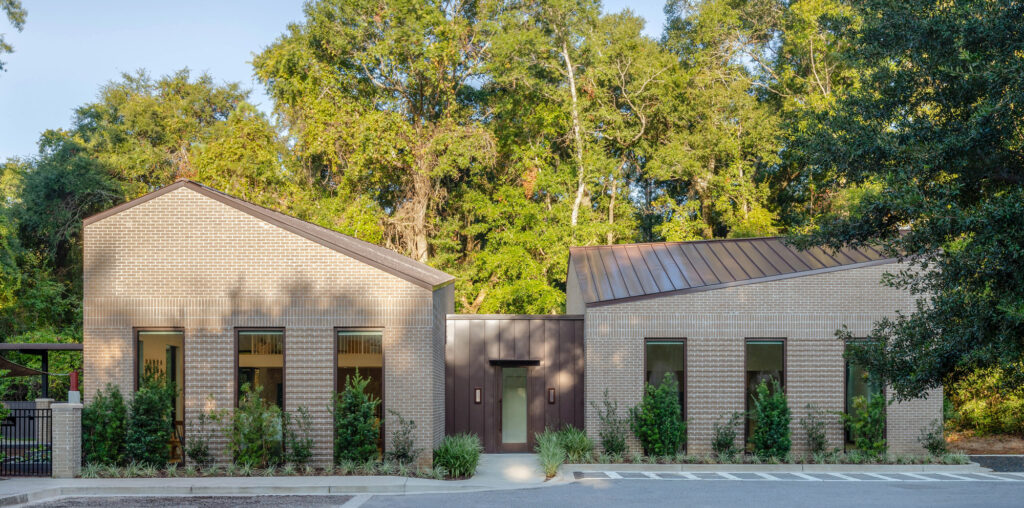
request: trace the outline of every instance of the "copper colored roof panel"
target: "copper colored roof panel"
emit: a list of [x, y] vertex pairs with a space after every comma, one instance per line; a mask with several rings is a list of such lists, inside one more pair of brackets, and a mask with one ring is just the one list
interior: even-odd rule
[[686, 242], [669, 242], [580, 247], [570, 248], [570, 269], [575, 270], [585, 304], [600, 304], [672, 294], [701, 291], [879, 264], [896, 262], [870, 247], [856, 249], [846, 248], [836, 251], [815, 246], [803, 252], [786, 243], [783, 238], [752, 238]]

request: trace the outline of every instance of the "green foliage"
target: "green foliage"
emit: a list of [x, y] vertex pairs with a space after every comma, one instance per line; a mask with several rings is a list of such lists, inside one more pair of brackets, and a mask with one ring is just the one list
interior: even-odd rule
[[300, 465], [306, 464], [312, 456], [313, 441], [312, 436], [312, 418], [306, 406], [298, 406], [295, 416], [286, 412], [282, 412], [284, 439], [284, 461]]
[[539, 463], [547, 478], [553, 478], [557, 473], [559, 467], [566, 461], [566, 452], [559, 442], [559, 436], [557, 432], [550, 429], [545, 429], [545, 431], [535, 435], [535, 450], [537, 453]]
[[686, 423], [682, 420], [680, 404], [678, 398], [678, 385], [672, 373], [667, 373], [658, 387], [646, 384], [644, 397], [639, 405], [630, 409], [630, 426], [643, 448], [645, 454], [651, 456], [673, 455], [680, 450], [686, 441]]
[[594, 445], [592, 441], [583, 430], [578, 429], [571, 425], [566, 425], [556, 433], [558, 445], [565, 453], [567, 462], [572, 463], [588, 463], [592, 462]]
[[741, 424], [743, 417], [743, 413], [739, 412], [734, 412], [727, 417], [724, 422], [720, 419], [714, 423], [713, 437], [711, 444], [712, 449], [720, 459], [730, 463], [740, 450], [736, 443], [737, 431], [737, 427]]
[[405, 419], [398, 411], [388, 410], [396, 418], [396, 427], [392, 432], [392, 441], [391, 439], [392, 450], [386, 454], [387, 458], [403, 465], [412, 464], [415, 460], [421, 451], [415, 447], [414, 434], [416, 425], [413, 420]]
[[610, 400], [608, 387], [604, 389], [602, 407], [591, 401], [592, 408], [597, 412], [601, 427], [599, 434], [605, 455], [622, 457], [626, 451], [626, 439], [629, 428], [629, 419], [618, 415], [618, 402]]
[[764, 380], [757, 386], [753, 399], [753, 405], [751, 412], [754, 428], [750, 438], [754, 454], [762, 458], [783, 458], [789, 453], [791, 447], [790, 424], [791, 419], [786, 396], [777, 380], [772, 379], [770, 384]]
[[922, 429], [918, 437], [918, 442], [932, 455], [938, 457], [945, 455], [948, 451], [948, 447], [945, 438], [943, 424], [941, 419], [935, 419]]
[[947, 423], [960, 430], [974, 430], [978, 435], [995, 434], [1007, 434], [1024, 436], [1024, 382], [1020, 379], [1024, 370], [1024, 363], [1018, 363], [1006, 368], [995, 367], [976, 370], [966, 374], [946, 388], [946, 395], [952, 404], [952, 414]]
[[433, 465], [434, 469], [443, 468], [451, 478], [468, 478], [475, 474], [482, 449], [479, 437], [474, 434], [459, 434], [451, 436], [446, 436], [438, 447], [433, 451]]
[[99, 391], [90, 403], [83, 408], [82, 418], [83, 436], [83, 455], [86, 463], [114, 466], [125, 463], [125, 451], [128, 411], [123, 398], [118, 388], [109, 383], [105, 388]]
[[261, 468], [280, 463], [282, 456], [282, 417], [280, 408], [265, 401], [261, 395], [262, 386], [256, 386], [255, 390], [246, 382], [241, 388], [241, 397], [236, 408], [226, 416], [227, 424], [224, 429], [228, 440], [228, 449], [232, 455], [234, 465]]
[[869, 400], [862, 396], [853, 398], [854, 415], [844, 414], [842, 416], [845, 425], [850, 432], [857, 450], [871, 457], [877, 457], [885, 454], [888, 448], [885, 436], [886, 414], [887, 401], [882, 394], [876, 394]]
[[334, 459], [336, 463], [345, 460], [364, 462], [377, 458], [379, 454], [378, 445], [380, 422], [376, 415], [376, 411], [381, 401], [365, 391], [370, 379], [361, 377], [357, 369], [354, 375], [346, 378], [344, 390], [340, 393], [335, 394], [334, 411]]
[[153, 365], [145, 365], [142, 382], [130, 402], [126, 436], [125, 453], [128, 460], [139, 464], [160, 467], [165, 466], [169, 458], [169, 443], [173, 432], [175, 396], [178, 388], [169, 381], [166, 375]]
[[805, 433], [806, 445], [808, 450], [812, 455], [824, 453], [828, 444], [827, 440], [826, 431], [825, 413], [819, 408], [813, 404], [806, 404], [806, 414], [799, 419], [799, 424]]
[[[23, 29], [27, 14], [20, 0], [0, 0], [0, 8], [4, 13], [9, 23], [20, 33]], [[13, 47], [5, 41], [4, 34], [0, 33], [0, 54], [9, 53], [13, 53]], [[0, 59], [0, 71], [5, 71], [5, 62]]]
[[187, 435], [185, 446], [185, 453], [188, 459], [193, 463], [189, 467], [197, 466], [201, 468], [205, 468], [212, 463], [212, 458], [209, 446], [210, 431], [207, 426], [216, 421], [204, 410], [199, 413], [196, 427], [190, 430]]

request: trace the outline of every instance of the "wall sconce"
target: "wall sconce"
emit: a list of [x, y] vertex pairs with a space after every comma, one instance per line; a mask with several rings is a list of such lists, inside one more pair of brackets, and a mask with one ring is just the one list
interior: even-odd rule
[[481, 388], [477, 387], [474, 390], [474, 403], [477, 404], [481, 404], [482, 400], [481, 392]]
[[550, 404], [554, 404], [555, 402], [555, 389], [553, 388], [548, 388], [548, 403]]

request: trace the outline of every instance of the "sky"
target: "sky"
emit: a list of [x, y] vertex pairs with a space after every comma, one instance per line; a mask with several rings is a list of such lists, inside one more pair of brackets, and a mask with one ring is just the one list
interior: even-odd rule
[[[237, 82], [252, 90], [251, 101], [268, 114], [273, 106], [253, 76], [250, 62], [254, 54], [274, 41], [290, 22], [302, 21], [302, 0], [199, 1], [145, 2], [134, 0], [84, 2], [80, 0], [22, 0], [28, 14], [23, 33], [15, 31], [3, 16], [0, 20], [0, 31], [14, 48], [14, 54], [0, 55], [7, 72], [0, 72], [0, 160], [35, 155], [38, 137], [45, 129], [69, 127], [74, 108], [96, 99], [100, 87], [124, 74], [144, 69], [154, 78], [188, 66], [195, 74], [207, 72], [218, 82]], [[617, 12], [629, 8], [647, 20], [646, 33], [654, 38], [661, 34], [664, 22], [663, 2], [605, 0], [604, 12]]]

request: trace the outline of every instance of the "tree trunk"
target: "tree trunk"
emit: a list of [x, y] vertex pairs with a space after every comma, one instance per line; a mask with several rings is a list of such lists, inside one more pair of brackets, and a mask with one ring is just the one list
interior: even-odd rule
[[610, 227], [609, 231], [607, 233], [607, 244], [611, 246], [614, 242], [614, 233], [613, 229], [615, 217], [614, 209], [616, 199], [618, 178], [613, 173], [610, 191], [610, 196], [608, 210], [608, 223]]
[[566, 69], [567, 77], [569, 81], [569, 87], [571, 102], [571, 111], [572, 131], [574, 142], [574, 156], [578, 173], [578, 184], [575, 198], [571, 214], [571, 226], [575, 227], [578, 222], [578, 216], [585, 191], [585, 173], [583, 165], [583, 147], [580, 120], [578, 110], [578, 103], [574, 70], [569, 53], [567, 43], [562, 41], [562, 54]]

